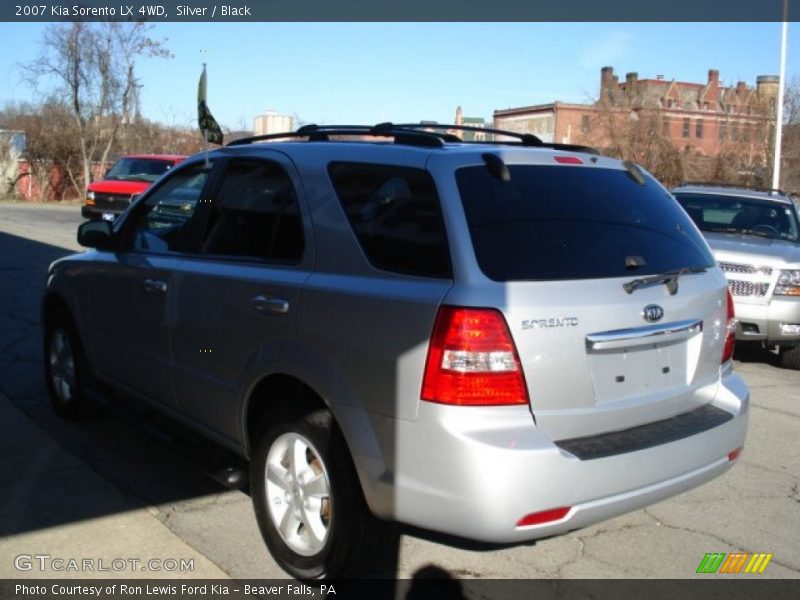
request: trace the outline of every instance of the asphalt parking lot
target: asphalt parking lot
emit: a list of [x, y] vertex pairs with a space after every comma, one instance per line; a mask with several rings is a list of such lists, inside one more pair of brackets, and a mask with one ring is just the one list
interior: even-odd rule
[[[75, 241], [75, 227], [81, 222], [78, 206], [0, 204], [0, 491], [0, 578], [65, 576], [90, 576], [95, 573], [21, 569], [17, 556], [38, 554], [84, 558], [193, 559], [193, 571], [147, 572], [147, 576], [218, 577], [245, 579], [285, 577], [263, 547], [246, 491], [226, 483], [229, 472], [243, 467], [241, 460], [159, 417], [140, 411], [107, 407], [92, 420], [78, 424], [61, 422], [50, 410], [42, 377], [39, 308], [46, 266], [53, 259], [79, 249]], [[692, 578], [706, 552], [772, 553], [773, 557], [763, 574], [736, 577], [800, 578], [800, 372], [778, 369], [758, 353], [738, 353], [736, 366], [752, 390], [750, 432], [742, 459], [728, 474], [700, 488], [651, 507], [560, 537], [508, 548], [493, 548], [459, 542], [404, 529], [375, 575], [409, 577], [430, 565], [459, 578]], [[123, 570], [114, 576], [144, 576], [137, 572]]]

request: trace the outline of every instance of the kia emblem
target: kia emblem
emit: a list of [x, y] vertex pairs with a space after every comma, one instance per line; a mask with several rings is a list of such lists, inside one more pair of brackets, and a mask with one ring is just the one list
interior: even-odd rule
[[664, 309], [658, 305], [652, 304], [644, 307], [642, 311], [642, 315], [645, 320], [649, 322], [656, 322], [660, 320], [664, 315]]

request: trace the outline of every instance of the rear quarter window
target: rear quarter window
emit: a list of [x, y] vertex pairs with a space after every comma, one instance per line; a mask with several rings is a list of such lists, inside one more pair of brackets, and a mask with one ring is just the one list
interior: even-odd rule
[[[509, 165], [510, 181], [503, 181], [492, 175], [485, 166], [466, 167], [456, 170], [456, 179], [463, 204], [477, 261], [484, 274], [495, 281], [588, 279], [648, 275], [686, 267], [711, 267], [714, 260], [700, 234], [676, 201], [650, 176], [646, 174], [644, 185], [638, 183], [623, 170], [603, 168], [531, 165]], [[630, 257], [635, 257], [638, 267], [630, 268]]]
[[385, 271], [434, 278], [453, 278], [448, 245], [440, 203], [433, 180], [426, 171], [413, 168], [372, 164], [336, 162], [329, 165], [329, 173], [338, 198], [363, 252], [374, 267]]

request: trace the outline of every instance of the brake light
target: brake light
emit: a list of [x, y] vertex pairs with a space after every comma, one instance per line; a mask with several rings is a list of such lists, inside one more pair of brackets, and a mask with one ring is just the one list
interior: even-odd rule
[[434, 327], [429, 347], [422, 387], [421, 398], [427, 401], [455, 405], [488, 406], [528, 404], [528, 394], [517, 351], [503, 315], [495, 309], [481, 308], [462, 308], [445, 306], [440, 308]]
[[563, 164], [583, 164], [583, 162], [580, 158], [573, 156], [556, 155], [554, 158], [556, 162]]
[[734, 305], [732, 295], [729, 288], [726, 290], [727, 296], [727, 318], [726, 333], [723, 352], [721, 362], [723, 364], [731, 360], [733, 355], [735, 340], [735, 323], [736, 325]]

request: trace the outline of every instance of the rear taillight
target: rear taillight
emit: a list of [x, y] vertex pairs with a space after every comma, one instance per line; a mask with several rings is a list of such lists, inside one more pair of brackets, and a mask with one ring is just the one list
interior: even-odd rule
[[462, 308], [445, 306], [440, 308], [434, 327], [427, 357], [421, 395], [423, 400], [440, 403], [456, 405], [487, 406], [528, 404], [528, 395], [517, 351], [503, 315], [495, 309], [479, 308]]
[[723, 364], [731, 360], [733, 355], [735, 340], [735, 328], [736, 324], [734, 306], [732, 295], [729, 288], [726, 290], [727, 302], [727, 320], [725, 342], [721, 362]]

